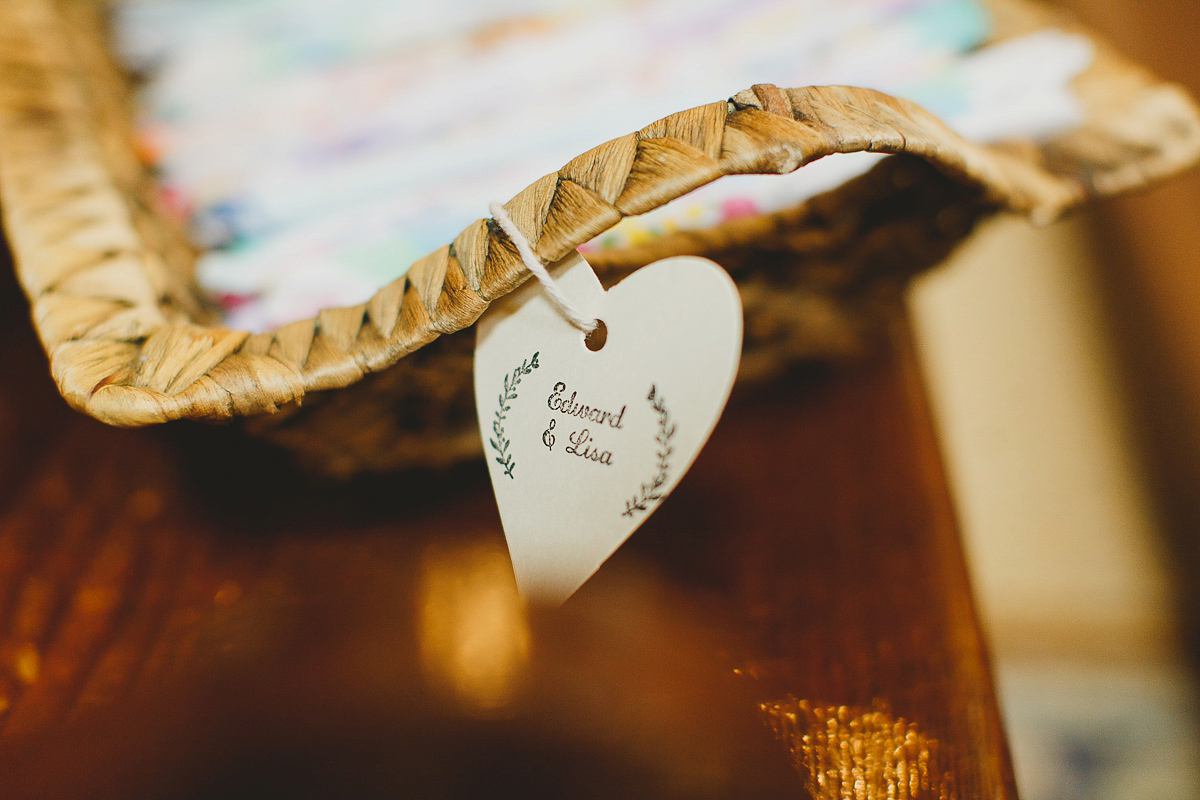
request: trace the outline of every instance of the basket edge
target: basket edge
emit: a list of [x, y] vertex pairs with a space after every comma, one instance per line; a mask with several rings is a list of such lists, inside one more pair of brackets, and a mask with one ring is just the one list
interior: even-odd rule
[[[56, 89], [53, 103], [27, 95], [18, 100], [40, 108], [40, 116], [21, 118], [11, 101], [0, 104], [0, 195], [14, 256], [60, 391], [72, 406], [112, 425], [139, 426], [185, 417], [218, 419], [271, 412], [311, 391], [344, 386], [388, 366], [439, 335], [467, 327], [498, 297], [519, 286], [529, 275], [506, 237], [483, 219], [474, 222], [450, 244], [422, 259], [360, 306], [323, 311], [317, 316], [259, 336], [166, 319], [157, 305], [162, 288], [112, 177], [105, 175], [75, 66], [64, 49], [31, 48], [29, 68]], [[631, 134], [599, 145], [524, 190], [504, 206], [544, 260], [551, 263], [628, 215], [642, 213], [726, 174], [789, 172], [828, 154], [863, 151], [914, 154], [984, 189], [1006, 207], [1047, 222], [1092, 193], [1108, 193], [1176, 170], [1200, 156], [1200, 112], [1179, 88], [1147, 81], [1161, 117], [1176, 121], [1176, 137], [1108, 183], [1080, 175], [1055, 175], [1001, 149], [969, 144], [913, 103], [851, 86], [785, 90], [761, 84], [732, 98], [674, 114]], [[61, 197], [80, 196], [105, 213], [66, 233], [52, 205]], [[0, 16], [22, 17], [28, 35], [30, 25], [54, 26], [52, 0], [9, 0]], [[115, 257], [64, 269], [79, 242], [100, 242]], [[45, 170], [34, 178], [22, 173], [21, 160]], [[38, 137], [53, 129], [70, 135]]]

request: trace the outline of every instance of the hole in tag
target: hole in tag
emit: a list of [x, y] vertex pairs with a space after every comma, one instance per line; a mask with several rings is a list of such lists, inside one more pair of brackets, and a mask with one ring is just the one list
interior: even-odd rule
[[597, 318], [595, 328], [585, 335], [585, 344], [589, 350], [596, 352], [600, 351], [605, 345], [607, 340], [607, 328], [605, 322]]

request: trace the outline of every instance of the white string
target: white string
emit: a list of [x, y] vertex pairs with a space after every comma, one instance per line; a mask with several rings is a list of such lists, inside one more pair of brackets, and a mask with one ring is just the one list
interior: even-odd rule
[[528, 240], [516, 226], [500, 203], [491, 203], [489, 209], [493, 218], [516, 247], [525, 265], [541, 283], [552, 304], [566, 320], [584, 333], [590, 333], [597, 328], [597, 320], [580, 312], [563, 293], [533, 250]]

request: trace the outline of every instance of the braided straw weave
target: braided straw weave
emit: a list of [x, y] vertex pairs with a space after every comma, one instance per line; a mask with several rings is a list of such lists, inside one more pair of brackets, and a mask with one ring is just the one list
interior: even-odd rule
[[[459, 336], [427, 349], [434, 340], [470, 326], [496, 300], [530, 277], [512, 244], [494, 224], [481, 219], [359, 306], [327, 309], [314, 318], [256, 335], [208, 324], [204, 302], [190, 281], [191, 252], [154, 207], [149, 184], [132, 153], [127, 89], [105, 52], [98, 7], [65, 0], [4, 0], [0, 5], [0, 200], [15, 262], [58, 388], [72, 406], [112, 425], [137, 426], [183, 418], [217, 419], [272, 414], [256, 427], [341, 471], [451, 460], [478, 447], [469, 414], [469, 348]], [[598, 254], [595, 266], [610, 279], [664, 254], [695, 251], [717, 256], [742, 283], [747, 305], [748, 355], [753, 348], [755, 321], [774, 316], [803, 330], [805, 303], [821, 295], [819, 284], [869, 286], [872, 266], [892, 251], [908, 262], [894, 274], [935, 264], [986, 213], [1005, 208], [1047, 222], [1088, 196], [1126, 189], [1189, 164], [1200, 150], [1200, 122], [1192, 102], [1178, 89], [1160, 84], [1104, 49], [1076, 87], [1091, 118], [1086, 126], [1045, 146], [983, 147], [966, 142], [917, 105], [872, 91], [845, 87], [786, 89], [760, 84], [729, 99], [681, 112], [588, 151], [518, 194], [504, 206], [544, 262], [553, 263], [629, 215], [644, 213], [727, 174], [787, 173], [828, 154], [862, 151], [905, 154], [915, 159], [888, 159], [872, 173], [795, 211], [741, 220], [705, 232], [668, 237], [648, 247]], [[1050, 19], [1040, 9], [1007, 0], [993, 5], [1003, 36], [1042, 26]], [[398, 364], [358, 392], [342, 389]], [[820, 278], [815, 263], [852, 280]], [[781, 265], [775, 278], [762, 276], [763, 263]], [[765, 352], [788, 335], [763, 336]], [[422, 360], [400, 359], [424, 347]], [[919, 194], [902, 199], [915, 183]]]

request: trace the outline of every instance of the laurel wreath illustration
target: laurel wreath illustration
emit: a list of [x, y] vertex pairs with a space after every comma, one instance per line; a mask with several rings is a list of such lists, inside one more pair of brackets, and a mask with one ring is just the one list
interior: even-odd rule
[[515, 467], [515, 462], [509, 448], [512, 441], [505, 436], [504, 422], [511, 407], [511, 402], [518, 397], [517, 389], [523, 378], [539, 367], [538, 358], [539, 352], [534, 353], [531, 358], [527, 359], [504, 378], [503, 390], [499, 395], [498, 407], [494, 414], [493, 427], [494, 438], [489, 438], [489, 444], [496, 453], [495, 459], [509, 478], [514, 479], [513, 471]]
[[672, 420], [663, 398], [657, 394], [656, 386], [652, 385], [647, 399], [658, 416], [658, 431], [654, 440], [658, 445], [657, 459], [657, 472], [653, 478], [641, 484], [640, 493], [627, 500], [623, 516], [633, 517], [636, 513], [648, 511], [650, 504], [661, 499], [663, 495], [662, 489], [668, 478], [670, 470], [670, 458], [674, 450], [672, 442], [677, 426]]

